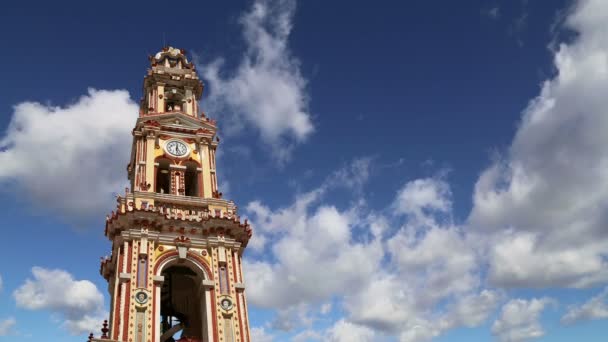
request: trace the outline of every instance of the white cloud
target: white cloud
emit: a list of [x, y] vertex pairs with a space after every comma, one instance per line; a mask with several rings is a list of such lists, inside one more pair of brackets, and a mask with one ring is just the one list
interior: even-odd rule
[[605, 21], [608, 17], [608, 3], [601, 0], [580, 1], [566, 21], [566, 26], [580, 34], [572, 41], [561, 44], [554, 53], [555, 77], [544, 82], [539, 96], [528, 105], [513, 141], [504, 159], [497, 161], [484, 171], [477, 182], [473, 198], [474, 204], [469, 220], [472, 226], [490, 235], [508, 229], [513, 231], [499, 238], [490, 249], [491, 280], [498, 286], [545, 287], [586, 287], [608, 282], [608, 263], [603, 256], [608, 253], [608, 232], [605, 228], [608, 223], [608, 152], [608, 137], [605, 133], [608, 129], [607, 100], [604, 89], [608, 88], [608, 30]]
[[221, 73], [224, 61], [218, 60], [208, 65], [200, 67], [210, 85], [210, 96], [203, 104], [222, 116], [224, 130], [228, 133], [248, 125], [256, 129], [264, 142], [273, 148], [275, 158], [280, 161], [287, 160], [295, 144], [304, 141], [314, 130], [309, 111], [305, 79], [301, 74], [298, 61], [292, 56], [288, 48], [288, 40], [291, 30], [296, 5], [294, 0], [256, 0], [249, 12], [244, 14], [241, 19], [247, 50], [240, 64], [235, 72], [225, 77]]
[[297, 342], [306, 342], [321, 341], [323, 337], [322, 336], [319, 332], [312, 330], [305, 330], [301, 332], [290, 338], [290, 341]]
[[24, 284], [15, 290], [13, 294], [18, 307], [30, 310], [47, 310], [64, 320], [64, 327], [74, 334], [79, 334], [98, 330], [101, 323], [108, 316], [104, 310], [103, 296], [92, 282], [85, 280], [75, 280], [72, 275], [65, 271], [56, 269], [52, 270], [38, 267], [32, 268], [33, 279], [27, 279]]
[[472, 247], [464, 238], [461, 231], [455, 227], [446, 227], [436, 226], [423, 230], [419, 225], [408, 225], [403, 228], [387, 241], [387, 246], [395, 265], [398, 267], [405, 281], [411, 286], [423, 292], [424, 296], [419, 298], [427, 300], [429, 305], [439, 299], [455, 293], [465, 293], [479, 286], [479, 277], [476, 256]]
[[[371, 212], [355, 200], [353, 207], [343, 210], [322, 201], [329, 189], [338, 183], [330, 176], [322, 186], [297, 197], [292, 204], [282, 208], [272, 209], [258, 201], [251, 202], [247, 208], [258, 234], [262, 232], [273, 245], [261, 261], [250, 259], [245, 262], [250, 304], [278, 309], [277, 319], [272, 323], [275, 329], [292, 331], [304, 327], [301, 337], [308, 340], [318, 338], [306, 333], [328, 308], [324, 308], [329, 301], [336, 301], [344, 310], [343, 322], [336, 321], [335, 332], [324, 331], [325, 341], [331, 337], [338, 339], [352, 325], [355, 332], [359, 328], [377, 337], [381, 335], [399, 335], [403, 341], [425, 341], [438, 336], [449, 329], [462, 326], [473, 327], [482, 324], [495, 309], [502, 297], [498, 291], [482, 290], [475, 248], [479, 242], [467, 237], [461, 228], [453, 225], [447, 220], [437, 220], [436, 216], [451, 216], [451, 194], [448, 184], [443, 181], [432, 179], [415, 180], [406, 184], [397, 192], [395, 201], [387, 209], [401, 206], [408, 215], [387, 216], [379, 212]], [[347, 187], [357, 194], [361, 194], [356, 187]]]
[[138, 112], [138, 106], [130, 99], [127, 91], [107, 91], [90, 89], [87, 94], [74, 103], [64, 107], [54, 107], [32, 102], [20, 103], [14, 107], [14, 112], [6, 133], [0, 140], [0, 183], [11, 185], [17, 193], [23, 192], [41, 207], [52, 210], [72, 221], [102, 215], [111, 207], [114, 199], [111, 192], [120, 191], [126, 183], [125, 169], [130, 151], [131, 139], [131, 130]]
[[332, 327], [328, 329], [327, 337], [324, 341], [333, 342], [361, 342], [376, 341], [376, 333], [372, 330], [366, 327], [362, 326], [346, 321], [342, 319], [336, 322]]
[[579, 306], [570, 307], [567, 313], [562, 317], [561, 322], [564, 324], [571, 324], [585, 320], [608, 319], [608, 286], [599, 294], [593, 297], [583, 304]]
[[9, 317], [9, 318], [2, 320], [0, 320], [0, 336], [6, 336], [12, 333], [12, 331], [17, 322], [15, 318]]
[[565, 286], [581, 288], [608, 280], [608, 270], [601, 254], [602, 248], [600, 248], [605, 242], [601, 240], [597, 242], [589, 242], [586, 248], [581, 250], [575, 246], [564, 246], [560, 249], [542, 246], [541, 238], [544, 234], [508, 231], [498, 234], [492, 243], [490, 254], [489, 280], [493, 283], [506, 287], [524, 287]]
[[[273, 244], [272, 254], [277, 262], [250, 261], [244, 262], [247, 276], [249, 301], [257, 306], [283, 308], [306, 302], [322, 301], [332, 295], [342, 293], [346, 288], [354, 289], [376, 270], [382, 254], [381, 246], [378, 242], [360, 243], [352, 241], [353, 219], [348, 212], [342, 212], [332, 206], [321, 206], [309, 217], [305, 209], [297, 207], [302, 202], [298, 200], [294, 206], [278, 210], [281, 216], [292, 219], [281, 230], [290, 229]], [[319, 266], [323, 267], [323, 272], [319, 272]], [[272, 218], [279, 214], [271, 213]], [[257, 228], [262, 226], [256, 223]]]
[[451, 327], [464, 326], [471, 328], [476, 327], [484, 323], [487, 319], [497, 308], [504, 295], [500, 291], [486, 290], [482, 290], [480, 293], [465, 295], [457, 300], [445, 318], [446, 325]]
[[[608, 155], [608, 116], [605, 111], [608, 106], [603, 91], [608, 85], [608, 30], [604, 24], [608, 16], [608, 5], [598, 0], [579, 2], [566, 23], [580, 35], [555, 51], [556, 76], [544, 83], [540, 95], [529, 104], [507, 153], [483, 171], [476, 184], [473, 196], [473, 208], [465, 226], [452, 223], [452, 203], [450, 187], [442, 177], [413, 180], [399, 189], [392, 204], [380, 211], [366, 210], [364, 198], [352, 207], [344, 210], [323, 201], [330, 181], [315, 190], [298, 196], [291, 205], [273, 209], [258, 201], [250, 203], [247, 210], [253, 217], [256, 229], [266, 237], [262, 249], [269, 251], [264, 260], [251, 261], [247, 264], [255, 300], [288, 311], [304, 302], [320, 307], [330, 299], [342, 307], [344, 315], [335, 322], [336, 326], [356, 325], [376, 334], [398, 336], [401, 341], [428, 341], [454, 328], [481, 326], [505, 298], [501, 287], [588, 287], [608, 282], [608, 232], [605, 228], [608, 223]], [[523, 341], [545, 335], [540, 320], [545, 309], [556, 301], [546, 298], [534, 299], [513, 299], [505, 303], [491, 330], [502, 341]], [[582, 319], [603, 318], [607, 310], [603, 293], [580, 306], [571, 308], [561, 321], [569, 323]], [[346, 256], [358, 257], [353, 251], [368, 255], [367, 261], [340, 259]], [[319, 278], [319, 269], [332, 277]], [[486, 280], [497, 288], [485, 289]], [[351, 186], [356, 196], [364, 195]], [[360, 229], [373, 234], [357, 234]], [[288, 297], [286, 288], [295, 289]]]
[[283, 331], [292, 331], [297, 328], [306, 327], [311, 327], [315, 319], [311, 310], [311, 306], [305, 303], [300, 303], [300, 304], [287, 307], [287, 308], [277, 310], [276, 316], [272, 322], [271, 325], [273, 329]]
[[425, 179], [419, 179], [406, 183], [404, 187], [400, 189], [395, 200], [394, 206], [397, 213], [402, 214], [414, 215], [419, 218], [423, 217], [430, 212], [444, 213], [450, 211], [452, 205], [450, 197], [451, 197], [449, 186], [445, 181], [438, 179], [427, 178]]
[[[299, 230], [306, 229], [308, 213], [309, 209], [322, 198], [327, 191], [338, 188], [344, 188], [360, 194], [370, 175], [371, 163], [371, 157], [356, 158], [329, 175], [319, 187], [311, 191], [298, 195], [292, 205], [274, 211], [258, 200], [251, 201], [246, 207], [246, 211], [250, 218], [254, 232], [253, 237], [247, 246], [256, 252], [263, 252], [273, 235], [277, 235], [288, 230]], [[373, 225], [373, 234], [381, 234], [387, 224], [380, 218], [368, 222]]]
[[251, 339], [252, 341], [261, 342], [270, 342], [274, 341], [274, 339], [272, 335], [267, 332], [266, 332], [265, 328], [261, 327], [253, 327], [251, 330]]
[[509, 342], [515, 342], [529, 340], [535, 338], [542, 337], [545, 333], [539, 321], [540, 315], [547, 305], [554, 304], [554, 300], [547, 298], [535, 299], [530, 300], [518, 299], [513, 299], [504, 305], [500, 317], [492, 324], [492, 332], [500, 341]]
[[[367, 282], [365, 288], [359, 291], [345, 294], [344, 306], [351, 320], [356, 323], [370, 327], [376, 330], [383, 331], [389, 333], [396, 333], [407, 328], [417, 318], [419, 309], [416, 302], [416, 297], [412, 289], [399, 279], [396, 275], [387, 275], [383, 276], [375, 276]], [[385, 313], [391, 313], [389, 316]]]
[[322, 315], [325, 315], [332, 311], [332, 303], [324, 303], [319, 310]]
[[362, 158], [358, 158], [339, 169], [328, 177], [325, 183], [329, 186], [338, 187], [344, 187], [352, 190], [356, 192], [360, 192], [370, 177], [372, 157], [364, 157]]

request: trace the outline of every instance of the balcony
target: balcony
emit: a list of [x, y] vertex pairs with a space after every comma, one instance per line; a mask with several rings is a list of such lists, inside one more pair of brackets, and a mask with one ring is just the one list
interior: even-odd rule
[[[174, 204], [183, 206], [204, 207], [214, 206], [215, 207], [223, 207], [230, 211], [235, 211], [236, 207], [233, 201], [215, 198], [206, 198], [191, 196], [167, 194], [163, 194], [154, 192], [148, 192], [134, 191], [131, 200], [137, 199], [146, 200], [154, 200], [155, 203], [160, 202], [170, 204]], [[129, 196], [127, 196], [128, 200]]]

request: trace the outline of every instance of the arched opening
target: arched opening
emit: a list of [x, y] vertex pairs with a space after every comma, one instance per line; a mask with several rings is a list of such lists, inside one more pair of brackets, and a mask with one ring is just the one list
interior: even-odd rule
[[167, 88], [165, 94], [165, 111], [167, 112], [178, 111], [182, 111], [184, 102], [184, 95], [183, 90], [175, 88]]
[[164, 278], [160, 293], [160, 342], [172, 342], [184, 337], [197, 341], [204, 341], [204, 337], [206, 332], [206, 315], [205, 294], [202, 285], [203, 278], [202, 274], [194, 272], [191, 268], [182, 264], [174, 264], [163, 270], [161, 274]]
[[185, 176], [185, 196], [199, 196], [199, 177], [197, 167], [199, 166], [193, 162], [185, 162], [186, 169]]
[[166, 159], [159, 159], [156, 176], [156, 193], [163, 193], [167, 194], [170, 193], [171, 184], [170, 179], [170, 171], [169, 169], [170, 161]]

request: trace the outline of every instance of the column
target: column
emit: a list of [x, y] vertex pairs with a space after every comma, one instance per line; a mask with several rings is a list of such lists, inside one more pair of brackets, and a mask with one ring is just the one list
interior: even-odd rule
[[158, 112], [156, 113], [165, 113], [165, 107], [164, 88], [165, 84], [163, 83], [158, 83], [157, 86], [157, 94], [158, 92], [157, 99], [158, 103], [157, 101], [158, 106], [156, 111]]
[[205, 307], [205, 325], [206, 339], [203, 341], [210, 342], [214, 341], [213, 331], [214, 333], [214, 324], [213, 320], [214, 308], [212, 307], [212, 303], [213, 291], [215, 284], [212, 280], [203, 280], [203, 283], [202, 283], [205, 294], [205, 301], [204, 299]]

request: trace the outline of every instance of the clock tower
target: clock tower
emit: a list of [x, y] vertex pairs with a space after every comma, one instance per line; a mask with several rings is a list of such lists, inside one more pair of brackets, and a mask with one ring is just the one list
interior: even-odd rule
[[219, 140], [216, 136], [216, 122], [199, 113], [198, 102], [201, 98], [204, 87], [196, 72], [195, 67], [187, 58], [184, 50], [167, 47], [150, 58], [151, 64], [143, 81], [143, 94], [138, 118], [134, 126], [130, 161], [127, 168], [130, 185], [125, 194], [117, 198], [117, 208], [106, 219], [105, 234], [112, 244], [111, 255], [102, 259], [100, 272], [107, 281], [111, 299], [109, 320], [105, 322], [101, 338], [89, 337], [89, 341], [152, 342], [184, 341], [199, 342], [251, 342], [242, 265], [242, 255], [252, 233], [247, 221], [241, 223], [234, 202], [223, 199], [218, 189], [215, 157]]

